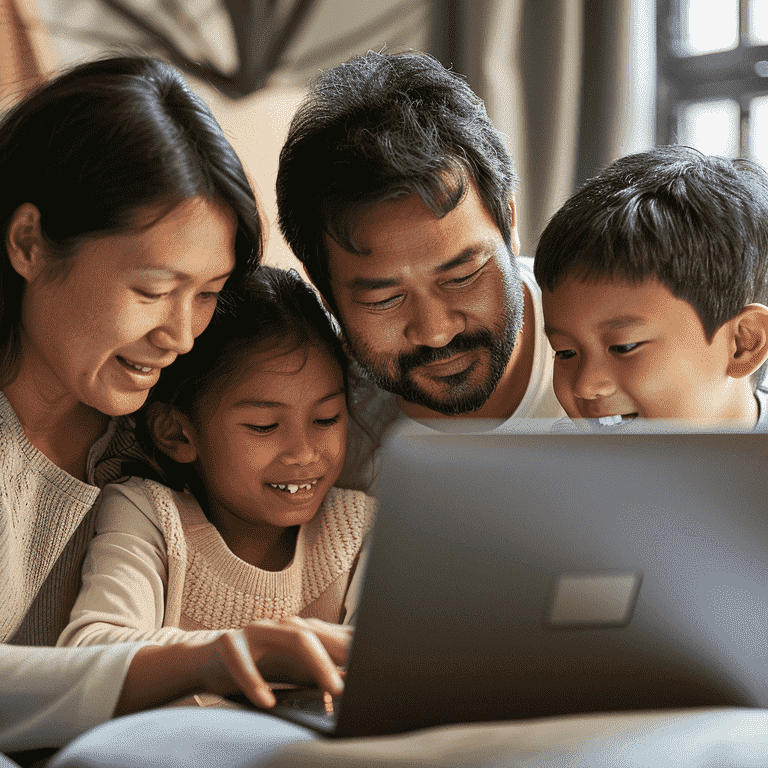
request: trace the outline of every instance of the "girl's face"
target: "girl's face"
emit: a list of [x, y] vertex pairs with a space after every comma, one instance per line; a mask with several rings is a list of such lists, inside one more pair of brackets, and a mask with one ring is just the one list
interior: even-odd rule
[[22, 310], [23, 335], [21, 376], [50, 401], [72, 398], [108, 415], [120, 415], [136, 411], [144, 402], [151, 387], [157, 382], [161, 370], [191, 348], [194, 340], [211, 320], [219, 293], [235, 264], [236, 221], [232, 212], [204, 198], [193, 198], [180, 204], [150, 228], [126, 234], [97, 237], [86, 241], [69, 261], [60, 277], [42, 272], [27, 281]]
[[223, 390], [210, 393], [202, 399], [189, 437], [197, 453], [193, 467], [206, 489], [209, 518], [224, 535], [243, 529], [243, 523], [259, 527], [283, 528], [302, 524], [312, 519], [341, 472], [346, 450], [347, 416], [343, 376], [339, 364], [322, 345], [305, 346], [287, 353], [256, 353], [246, 357]]

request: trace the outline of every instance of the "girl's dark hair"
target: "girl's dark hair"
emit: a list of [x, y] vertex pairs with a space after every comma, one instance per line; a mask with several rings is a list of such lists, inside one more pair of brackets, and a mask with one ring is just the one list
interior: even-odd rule
[[138, 445], [151, 461], [152, 466], [126, 465], [123, 473], [156, 479], [176, 490], [195, 485], [188, 465], [180, 465], [156, 447], [151, 426], [160, 409], [172, 406], [197, 424], [196, 407], [206, 395], [219, 393], [237, 376], [241, 363], [255, 354], [272, 352], [281, 355], [310, 347], [325, 349], [339, 364], [347, 391], [347, 357], [333, 322], [314, 291], [296, 271], [264, 265], [245, 275], [236, 289], [226, 291], [221, 300], [222, 307], [188, 353], [180, 356], [162, 374], [143, 407], [135, 414]]
[[138, 215], [150, 208], [158, 209], [156, 221], [182, 202], [198, 195], [228, 207], [237, 217], [236, 269], [228, 284], [233, 284], [262, 257], [262, 232], [255, 196], [238, 158], [206, 104], [192, 92], [176, 69], [158, 60], [136, 55], [95, 60], [75, 67], [39, 88], [11, 109], [0, 122], [0, 221], [2, 225], [2, 255], [0, 267], [0, 378], [12, 381], [18, 364], [23, 280], [11, 266], [5, 245], [9, 224], [18, 206], [32, 202], [40, 212], [41, 227], [51, 258], [62, 262], [72, 256], [84, 241], [92, 237], [125, 233], [138, 228]]

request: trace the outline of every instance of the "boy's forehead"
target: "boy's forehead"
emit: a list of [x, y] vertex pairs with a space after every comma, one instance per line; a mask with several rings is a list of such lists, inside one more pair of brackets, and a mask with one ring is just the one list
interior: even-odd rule
[[681, 318], [681, 313], [687, 315], [695, 310], [688, 302], [673, 295], [667, 286], [654, 277], [638, 282], [606, 277], [582, 279], [571, 276], [562, 281], [553, 291], [541, 290], [546, 333], [566, 332], [577, 325], [588, 325], [596, 330], [616, 330], [652, 322], [672, 323]]

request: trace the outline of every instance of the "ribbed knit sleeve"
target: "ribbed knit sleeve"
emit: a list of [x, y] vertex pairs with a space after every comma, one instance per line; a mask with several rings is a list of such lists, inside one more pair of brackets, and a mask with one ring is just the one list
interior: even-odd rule
[[[80, 481], [58, 467], [29, 443], [17, 418], [5, 396], [0, 393], [0, 549], [0, 602], [0, 640], [6, 641], [16, 633], [33, 601], [55, 565], [61, 576], [60, 599], [67, 600], [76, 585], [86, 544], [92, 533], [92, 520], [86, 518], [99, 493], [98, 488]], [[66, 617], [59, 615], [58, 607], [53, 601], [41, 605], [31, 628], [39, 643], [54, 643]]]

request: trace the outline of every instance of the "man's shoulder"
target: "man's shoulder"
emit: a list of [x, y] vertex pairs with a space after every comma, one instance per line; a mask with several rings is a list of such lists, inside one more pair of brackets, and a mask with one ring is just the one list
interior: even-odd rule
[[398, 418], [401, 414], [395, 395], [382, 389], [367, 377], [356, 362], [351, 362], [349, 373], [349, 395], [348, 400], [350, 413], [356, 423], [373, 437], [379, 436], [385, 432], [394, 420]]

